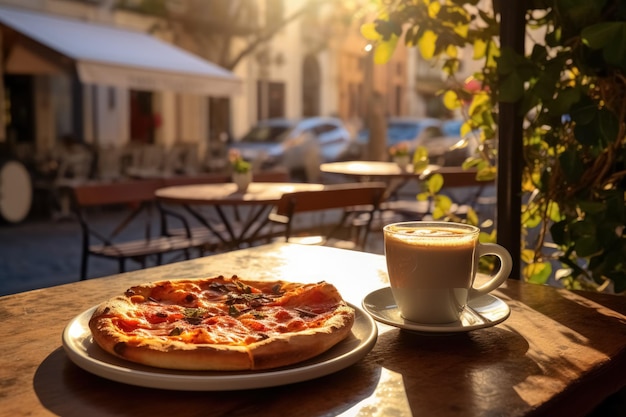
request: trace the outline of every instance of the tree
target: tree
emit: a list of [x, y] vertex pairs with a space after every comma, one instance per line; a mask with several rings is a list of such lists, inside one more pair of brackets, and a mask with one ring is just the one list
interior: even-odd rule
[[322, 47], [327, 45], [327, 41], [334, 35], [334, 31], [345, 28], [354, 12], [357, 3], [337, 3], [331, 0], [308, 0], [299, 8], [289, 14], [283, 14], [282, 0], [266, 0], [264, 24], [259, 23], [260, 2], [248, 0], [181, 0], [177, 1], [167, 0], [143, 0], [139, 1], [119, 0], [116, 7], [163, 18], [161, 22], [154, 27], [153, 31], [165, 30], [172, 31], [179, 44], [184, 39], [195, 44], [194, 50], [203, 57], [231, 71], [245, 58], [258, 53], [262, 60], [262, 48], [278, 33], [293, 21], [311, 16], [318, 16], [320, 9], [326, 6], [325, 21], [320, 27], [327, 31], [320, 39], [324, 39]]
[[[378, 54], [383, 61], [393, 50], [393, 46], [403, 35], [405, 43], [417, 47], [424, 58], [440, 60], [454, 87], [445, 92], [444, 99], [448, 106], [464, 108], [466, 120], [461, 133], [471, 135], [474, 131], [480, 143], [479, 153], [466, 161], [465, 166], [478, 166], [480, 176], [488, 177], [496, 174], [494, 160], [498, 113], [497, 102], [520, 102], [524, 119], [523, 180], [520, 189], [524, 196], [522, 219], [523, 234], [522, 257], [525, 264], [523, 275], [529, 282], [544, 283], [553, 277], [568, 287], [603, 290], [611, 286], [617, 293], [626, 290], [626, 213], [624, 201], [626, 176], [626, 4], [619, 0], [538, 0], [528, 2], [525, 18], [527, 32], [533, 47], [524, 55], [499, 45], [498, 2], [451, 0], [399, 0], [392, 3], [370, 27], [378, 37]], [[470, 91], [455, 75], [459, 66], [458, 51], [466, 46], [472, 49], [474, 58], [482, 63], [481, 70], [473, 76], [483, 85], [479, 91]]]

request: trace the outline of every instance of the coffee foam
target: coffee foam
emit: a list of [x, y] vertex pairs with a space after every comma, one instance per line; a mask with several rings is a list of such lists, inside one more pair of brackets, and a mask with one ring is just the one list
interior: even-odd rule
[[397, 241], [412, 245], [438, 247], [444, 247], [473, 246], [476, 240], [476, 235], [473, 233], [468, 233], [462, 230], [447, 228], [421, 228], [417, 229], [399, 228], [391, 229], [392, 235], [387, 235], [388, 238], [392, 238]]

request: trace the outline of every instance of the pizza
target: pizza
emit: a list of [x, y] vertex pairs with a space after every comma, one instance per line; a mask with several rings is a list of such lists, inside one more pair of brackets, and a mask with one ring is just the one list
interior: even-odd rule
[[112, 355], [137, 363], [162, 368], [182, 370], [213, 370], [222, 371], [270, 369], [290, 365], [316, 356], [326, 351], [349, 335], [355, 318], [355, 310], [344, 301], [336, 288], [328, 282], [307, 284], [282, 281], [263, 281], [245, 280], [235, 276], [230, 277], [219, 276], [210, 278], [196, 279], [166, 280], [130, 287], [124, 294], [113, 298], [97, 306], [89, 321], [89, 328], [97, 345]]

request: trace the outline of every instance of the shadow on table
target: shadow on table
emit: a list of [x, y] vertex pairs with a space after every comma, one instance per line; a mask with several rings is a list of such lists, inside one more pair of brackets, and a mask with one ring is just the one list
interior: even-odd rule
[[[208, 392], [204, 391], [171, 391], [127, 385], [102, 378], [84, 371], [69, 360], [62, 348], [57, 348], [41, 363], [34, 376], [34, 389], [42, 405], [56, 415], [71, 417], [96, 416], [135, 416], [144, 415], [159, 416], [190, 415], [282, 415], [288, 410], [290, 416], [338, 415], [372, 395], [371, 391], [379, 377], [380, 370], [378, 366], [362, 361], [339, 372], [313, 380], [277, 387], [237, 391]], [[351, 386], [350, 390], [341, 389], [348, 394], [339, 398], [333, 391], [347, 384]], [[302, 398], [316, 398], [317, 400], [303, 402]]]
[[[541, 370], [533, 361], [525, 356], [529, 348], [528, 342], [517, 333], [501, 328], [494, 327], [461, 334], [450, 334], [428, 335], [394, 329], [388, 331], [380, 335], [373, 353], [380, 355], [380, 363], [384, 368], [402, 375], [402, 380], [412, 415], [431, 415], [446, 414], [442, 411], [459, 410], [460, 415], [502, 415], [507, 412], [496, 408], [504, 404], [502, 398], [507, 398], [507, 411], [516, 408], [523, 410], [531, 407], [516, 391], [516, 385], [522, 383], [528, 374], [541, 374]], [[438, 381], [437, 386], [433, 385], [432, 381]]]

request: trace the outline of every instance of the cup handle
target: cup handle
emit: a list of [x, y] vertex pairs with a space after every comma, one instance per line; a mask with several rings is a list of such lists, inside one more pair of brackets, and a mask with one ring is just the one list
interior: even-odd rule
[[512, 258], [507, 249], [497, 244], [489, 243], [477, 245], [477, 254], [478, 258], [488, 255], [493, 255], [499, 258], [501, 263], [500, 268], [494, 275], [492, 275], [490, 280], [477, 288], [472, 288], [469, 295], [470, 298], [475, 298], [478, 296], [486, 294], [494, 290], [503, 284], [508, 278], [512, 269]]

